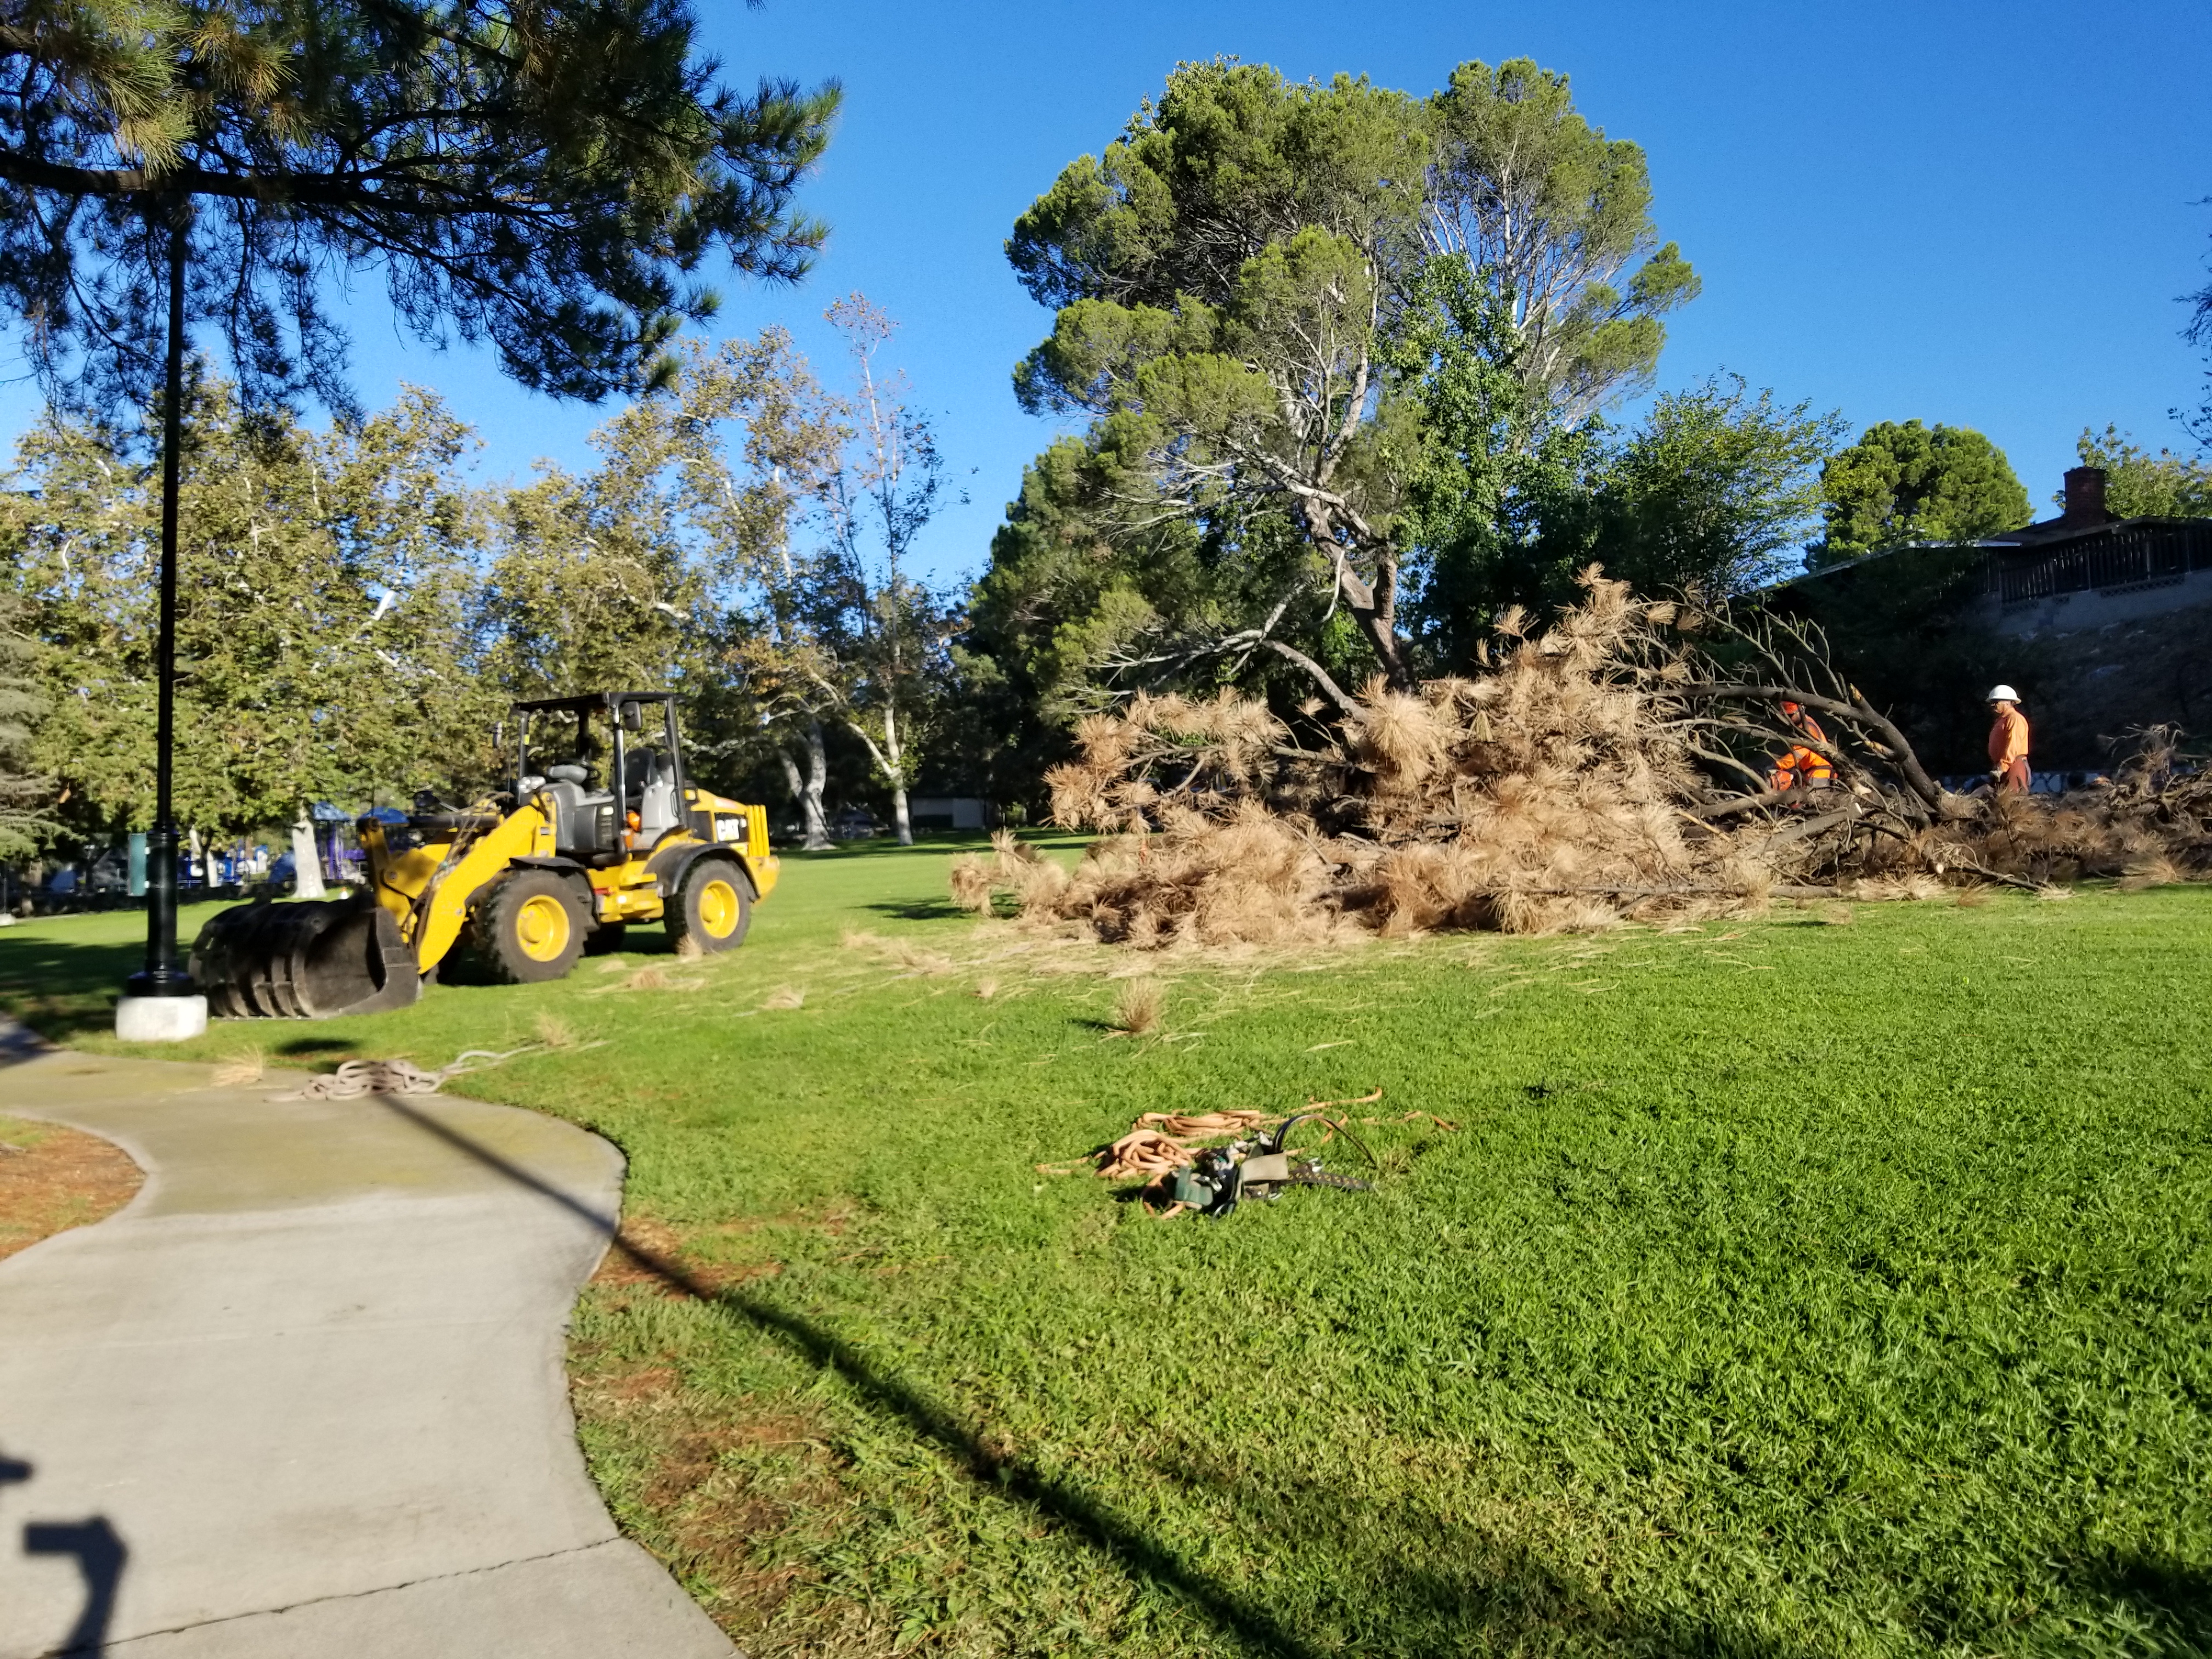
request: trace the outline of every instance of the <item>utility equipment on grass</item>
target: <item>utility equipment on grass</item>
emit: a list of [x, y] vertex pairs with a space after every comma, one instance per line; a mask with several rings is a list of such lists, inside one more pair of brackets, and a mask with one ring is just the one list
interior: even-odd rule
[[359, 820], [370, 885], [348, 900], [248, 903], [219, 913], [195, 941], [190, 970], [219, 1016], [314, 1018], [405, 1006], [447, 963], [493, 983], [524, 983], [564, 977], [580, 955], [617, 950], [630, 923], [662, 921], [679, 947], [720, 952], [743, 943], [754, 902], [774, 889], [778, 864], [769, 847], [765, 809], [714, 796], [687, 782], [672, 693], [618, 692], [520, 702], [512, 707], [517, 726], [514, 787], [458, 811], [423, 797], [404, 826]]
[[1291, 1116], [1271, 1133], [1198, 1151], [1192, 1164], [1176, 1172], [1168, 1182], [1167, 1193], [1170, 1200], [1212, 1219], [1224, 1218], [1245, 1200], [1273, 1201], [1291, 1186], [1318, 1186], [1352, 1191], [1370, 1191], [1370, 1183], [1325, 1170], [1311, 1152], [1286, 1151], [1290, 1133], [1301, 1122], [1314, 1121], [1341, 1133], [1374, 1164], [1373, 1155], [1344, 1122], [1309, 1113]]

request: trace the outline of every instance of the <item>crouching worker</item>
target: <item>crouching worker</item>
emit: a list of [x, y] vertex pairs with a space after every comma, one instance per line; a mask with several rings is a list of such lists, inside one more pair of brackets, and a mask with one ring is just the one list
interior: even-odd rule
[[2008, 793], [2028, 793], [2032, 781], [2028, 758], [2029, 724], [2018, 708], [2019, 694], [2010, 685], [2000, 684], [1993, 688], [1987, 699], [1994, 718], [1987, 743], [1994, 786]]
[[[1833, 769], [1828, 760], [1814, 749], [1801, 744], [1792, 745], [1776, 763], [1768, 780], [1771, 789], [1778, 791], [1798, 787], [1828, 787], [1833, 781]], [[1794, 701], [1784, 701], [1780, 708], [1785, 721], [1812, 744], [1825, 744], [1827, 741], [1824, 729]]]

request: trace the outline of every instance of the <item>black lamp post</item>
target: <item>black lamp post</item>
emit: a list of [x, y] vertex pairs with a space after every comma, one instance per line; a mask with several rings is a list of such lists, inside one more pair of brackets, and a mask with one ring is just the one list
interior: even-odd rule
[[170, 207], [167, 257], [168, 310], [163, 424], [163, 493], [159, 581], [159, 619], [156, 652], [157, 705], [155, 816], [147, 842], [148, 934], [145, 968], [127, 981], [128, 998], [182, 998], [195, 994], [193, 982], [177, 954], [177, 857], [179, 836], [173, 810], [175, 627], [185, 319], [185, 270], [191, 210], [189, 198], [179, 198]]

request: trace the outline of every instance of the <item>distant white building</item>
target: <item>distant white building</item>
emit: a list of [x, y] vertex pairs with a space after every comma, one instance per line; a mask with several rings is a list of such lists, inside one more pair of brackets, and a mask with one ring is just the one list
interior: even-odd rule
[[988, 827], [988, 804], [980, 797], [910, 797], [908, 802], [909, 822], [915, 830], [981, 830]]

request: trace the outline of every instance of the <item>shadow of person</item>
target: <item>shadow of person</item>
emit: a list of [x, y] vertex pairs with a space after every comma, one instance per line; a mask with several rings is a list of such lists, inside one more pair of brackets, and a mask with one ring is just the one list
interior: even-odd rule
[[23, 1528], [25, 1554], [75, 1556], [86, 1584], [86, 1602], [76, 1623], [56, 1652], [59, 1656], [103, 1651], [117, 1593], [128, 1554], [127, 1547], [104, 1516], [95, 1516], [81, 1522], [29, 1522]]

